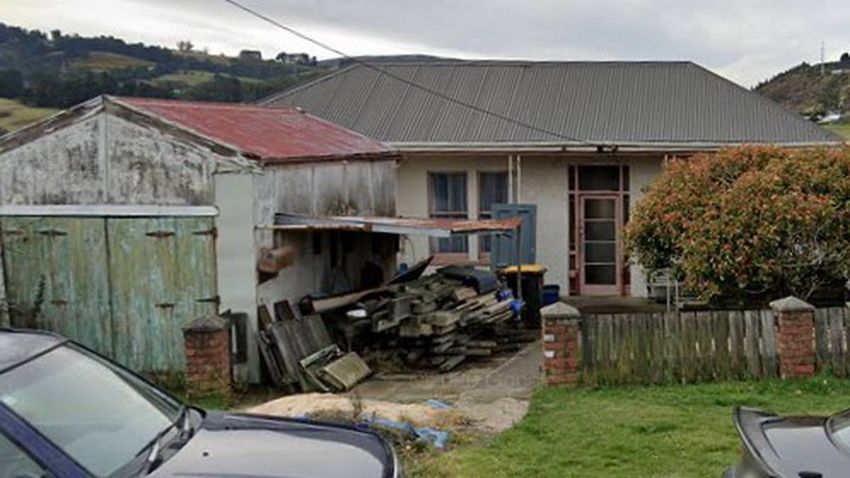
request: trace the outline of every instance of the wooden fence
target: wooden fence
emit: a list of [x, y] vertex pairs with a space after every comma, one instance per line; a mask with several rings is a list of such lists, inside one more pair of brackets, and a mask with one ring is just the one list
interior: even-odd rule
[[[585, 383], [616, 384], [686, 383], [747, 378], [772, 378], [778, 376], [776, 320], [772, 310], [747, 310], [743, 311], [711, 311], [640, 314], [586, 315], [580, 320], [580, 372]], [[847, 342], [850, 320], [846, 307], [816, 309], [815, 322], [817, 365], [818, 370], [830, 370], [836, 375], [842, 377], [850, 376], [850, 353]]]

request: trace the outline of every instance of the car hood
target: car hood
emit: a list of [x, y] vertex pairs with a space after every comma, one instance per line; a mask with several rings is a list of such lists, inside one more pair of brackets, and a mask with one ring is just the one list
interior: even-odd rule
[[833, 443], [826, 429], [827, 417], [781, 417], [758, 410], [742, 408], [736, 411], [735, 421], [748, 452], [769, 472], [774, 476], [782, 477], [819, 476], [828, 477], [845, 475], [850, 466], [850, 457]]
[[197, 433], [175, 455], [171, 457], [151, 475], [158, 477], [288, 477], [311, 477], [315, 478], [336, 477], [390, 478], [394, 475], [396, 466], [395, 455], [389, 445], [377, 435], [367, 430], [297, 420], [242, 414], [218, 414], [208, 413]]

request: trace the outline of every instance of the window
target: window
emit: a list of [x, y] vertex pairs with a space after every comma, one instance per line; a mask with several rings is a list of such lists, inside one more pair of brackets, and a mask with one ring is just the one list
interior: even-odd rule
[[10, 440], [0, 433], [0, 477], [36, 477], [49, 476], [45, 469], [38, 464], [23, 450]]
[[[429, 185], [429, 216], [433, 218], [468, 219], [467, 186], [467, 180], [466, 173], [460, 173], [429, 173], [428, 177]], [[465, 253], [469, 250], [466, 236], [457, 236], [448, 238], [432, 238], [431, 243], [431, 249], [433, 253]]]
[[[507, 172], [483, 172], [479, 174], [479, 211], [478, 215], [479, 219], [490, 219], [493, 217], [492, 210], [492, 205], [500, 203], [507, 203], [508, 199], [508, 177]], [[492, 235], [485, 235], [483, 234], [479, 236], [479, 250], [483, 253], [490, 253], [492, 245]]]

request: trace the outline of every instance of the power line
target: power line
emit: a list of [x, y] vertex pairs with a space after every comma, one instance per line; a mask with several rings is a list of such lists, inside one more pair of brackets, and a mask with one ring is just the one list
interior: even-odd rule
[[349, 55], [340, 50], [300, 32], [234, 0], [223, 0], [226, 2], [272, 25], [348, 60], [407, 85], [450, 102], [489, 116], [520, 126], [532, 131], [590, 146], [598, 146], [593, 143], [539, 127], [458, 99], [436, 90], [409, 80], [392, 72], [371, 64]]

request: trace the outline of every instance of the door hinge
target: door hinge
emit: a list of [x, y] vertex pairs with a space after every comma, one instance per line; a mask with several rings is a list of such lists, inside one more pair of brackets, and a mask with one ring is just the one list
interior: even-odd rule
[[198, 303], [213, 303], [217, 305], [219, 305], [221, 302], [220, 296], [216, 296], [207, 298], [196, 299], [197, 304]]
[[217, 238], [217, 228], [213, 227], [212, 229], [192, 232], [194, 233], [191, 234], [198, 236], [210, 236], [214, 238]]
[[43, 229], [38, 231], [38, 234], [43, 235], [50, 237], [53, 237], [66, 236], [68, 232], [56, 229]]
[[52, 300], [50, 303], [55, 306], [64, 306], [68, 304], [67, 300], [57, 299], [56, 300]]
[[13, 236], [22, 236], [26, 234], [23, 230], [15, 229], [6, 229], [4, 230], [3, 231], [4, 235]]
[[158, 239], [171, 237], [175, 235], [176, 234], [172, 231], [154, 231], [146, 233], [146, 236], [151, 237], [158, 238]]
[[158, 308], [165, 309], [171, 309], [175, 307], [177, 305], [174, 303], [159, 303], [154, 305]]

